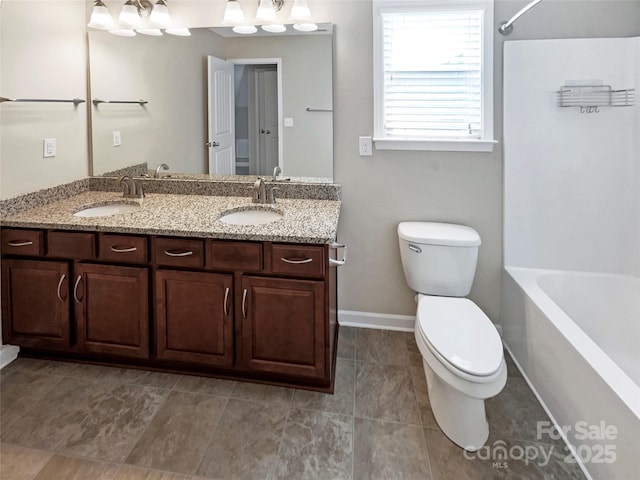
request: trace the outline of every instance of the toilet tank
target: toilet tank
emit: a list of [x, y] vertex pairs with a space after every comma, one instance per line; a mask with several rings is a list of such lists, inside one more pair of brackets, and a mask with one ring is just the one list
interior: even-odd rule
[[407, 283], [416, 292], [429, 295], [461, 297], [468, 295], [472, 286], [476, 270], [478, 251], [481, 240], [478, 232], [468, 226], [444, 223], [426, 222], [401, 222], [398, 226], [399, 243], [402, 263]]

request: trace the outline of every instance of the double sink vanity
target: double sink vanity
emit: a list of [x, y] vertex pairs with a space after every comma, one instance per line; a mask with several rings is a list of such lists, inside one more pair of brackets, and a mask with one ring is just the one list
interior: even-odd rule
[[335, 242], [340, 208], [340, 186], [287, 183], [283, 196], [273, 204], [252, 202], [252, 181], [220, 182], [217, 186], [198, 181], [136, 179], [148, 192], [143, 198], [124, 198], [114, 179], [88, 179], [84, 180], [83, 187], [61, 199], [11, 212], [2, 218], [2, 342], [20, 346], [23, 354], [198, 374], [299, 387], [332, 392], [338, 331], [337, 316], [337, 267], [344, 262], [345, 248]]

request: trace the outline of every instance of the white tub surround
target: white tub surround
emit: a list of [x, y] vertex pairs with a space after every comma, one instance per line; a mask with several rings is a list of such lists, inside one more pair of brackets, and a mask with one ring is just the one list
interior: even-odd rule
[[502, 311], [503, 339], [526, 378], [557, 425], [562, 428], [579, 461], [592, 478], [605, 480], [640, 478], [640, 272], [640, 107], [637, 100], [624, 102], [624, 106], [609, 106], [590, 100], [579, 101], [576, 106], [563, 106], [558, 91], [572, 84], [576, 92], [607, 89], [640, 91], [640, 38], [622, 38], [515, 41], [504, 42], [504, 260]]

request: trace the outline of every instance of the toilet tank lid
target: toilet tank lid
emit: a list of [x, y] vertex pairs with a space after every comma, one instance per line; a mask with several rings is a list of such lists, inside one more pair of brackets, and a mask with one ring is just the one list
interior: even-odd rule
[[479, 246], [481, 243], [481, 239], [477, 231], [468, 226], [455, 224], [431, 222], [400, 222], [398, 226], [398, 234], [401, 239], [420, 244], [454, 246]]

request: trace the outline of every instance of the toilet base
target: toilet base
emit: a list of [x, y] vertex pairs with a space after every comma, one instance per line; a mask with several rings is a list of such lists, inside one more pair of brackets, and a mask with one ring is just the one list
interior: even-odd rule
[[452, 387], [436, 375], [423, 358], [423, 365], [427, 381], [429, 398], [434, 416], [439, 426], [445, 435], [457, 445], [469, 451], [475, 451], [484, 445], [489, 435], [489, 427], [486, 418], [484, 399], [474, 398], [467, 395]]

